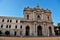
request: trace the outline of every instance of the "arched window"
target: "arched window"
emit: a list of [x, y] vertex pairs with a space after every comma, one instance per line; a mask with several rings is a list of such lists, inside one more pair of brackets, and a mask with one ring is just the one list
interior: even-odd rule
[[1, 25], [1, 28], [3, 28], [3, 25]]
[[18, 20], [16, 20], [16, 23], [18, 23]]
[[22, 25], [20, 27], [22, 30]]
[[9, 28], [11, 28], [11, 25], [9, 25]]
[[15, 25], [15, 28], [17, 28], [17, 25]]
[[27, 19], [29, 19], [29, 15], [27, 15]]
[[38, 21], [40, 18], [39, 14], [37, 17]]
[[9, 20], [6, 21], [9, 22]]
[[8, 25], [6, 25], [6, 28], [8, 28]]
[[39, 14], [38, 17], [39, 18], [40, 18]]
[[2, 19], [2, 22], [4, 22], [4, 19]]
[[48, 15], [48, 19], [49, 21], [49, 17]]

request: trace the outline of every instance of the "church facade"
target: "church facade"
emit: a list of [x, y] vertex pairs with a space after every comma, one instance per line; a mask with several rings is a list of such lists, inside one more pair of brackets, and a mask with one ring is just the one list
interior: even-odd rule
[[32, 8], [28, 7], [24, 8], [24, 12], [23, 10], [24, 14], [24, 18], [12, 17], [0, 16], [0, 35], [13, 36], [54, 36], [55, 35], [54, 28], [51, 15], [51, 11], [47, 9], [46, 10], [42, 9], [38, 6], [34, 7], [36, 8]]

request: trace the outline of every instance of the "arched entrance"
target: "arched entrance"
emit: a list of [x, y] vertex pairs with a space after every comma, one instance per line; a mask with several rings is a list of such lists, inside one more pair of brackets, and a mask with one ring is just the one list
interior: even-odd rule
[[29, 32], [30, 30], [29, 26], [26, 26], [26, 36], [29, 36]]
[[42, 28], [43, 27], [39, 26], [37, 28], [37, 34], [38, 36], [42, 36]]
[[11, 32], [7, 31], [5, 33], [7, 36], [11, 34], [9, 33]]
[[14, 33], [14, 36], [16, 36], [16, 30]]
[[0, 31], [0, 35], [2, 35], [2, 31]]
[[49, 29], [49, 36], [52, 36], [52, 30], [50, 26]]

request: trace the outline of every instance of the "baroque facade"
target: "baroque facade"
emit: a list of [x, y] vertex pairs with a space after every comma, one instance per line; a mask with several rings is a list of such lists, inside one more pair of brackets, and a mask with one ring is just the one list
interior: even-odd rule
[[30, 8], [28, 7], [24, 8], [24, 18], [12, 17], [0, 16], [0, 35], [14, 36], [54, 36], [55, 35], [54, 28], [53, 24], [50, 10], [46, 9], [47, 10], [42, 9], [38, 6], [34, 7], [36, 8]]

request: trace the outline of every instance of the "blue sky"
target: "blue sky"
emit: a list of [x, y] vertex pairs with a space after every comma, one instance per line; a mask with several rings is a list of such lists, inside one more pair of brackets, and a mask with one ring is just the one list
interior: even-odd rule
[[34, 8], [37, 4], [38, 2], [40, 7], [40, 8], [47, 9], [48, 7], [49, 11], [50, 9], [52, 13], [52, 17], [54, 24], [54, 25], [58, 25], [56, 24], [60, 22], [60, 0], [0, 0], [0, 16], [7, 16], [20, 17], [24, 17], [23, 12], [24, 7], [30, 6], [28, 7]]

